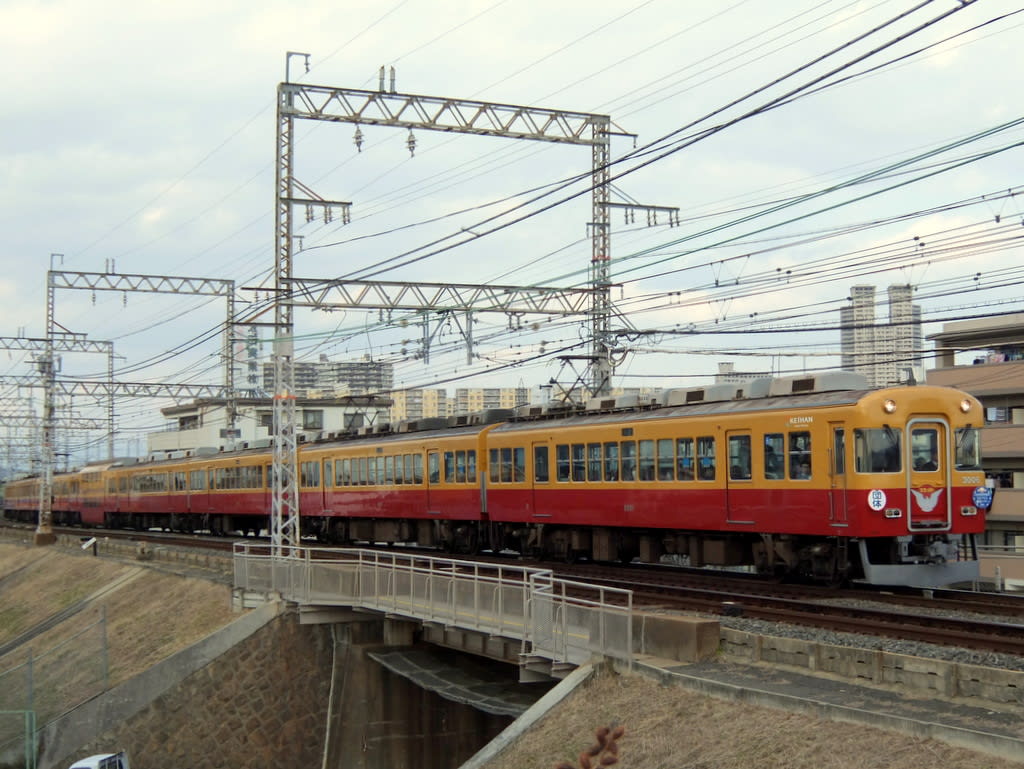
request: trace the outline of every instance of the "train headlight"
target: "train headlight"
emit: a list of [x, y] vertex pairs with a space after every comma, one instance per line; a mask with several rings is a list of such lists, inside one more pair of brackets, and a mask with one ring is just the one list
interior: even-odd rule
[[894, 413], [896, 409], [896, 402], [891, 399], [886, 399], [883, 404], [883, 409], [885, 413], [890, 414]]
[[960, 410], [964, 413], [968, 413], [971, 409], [972, 404], [969, 399], [964, 398], [960, 402], [959, 407], [960, 405]]

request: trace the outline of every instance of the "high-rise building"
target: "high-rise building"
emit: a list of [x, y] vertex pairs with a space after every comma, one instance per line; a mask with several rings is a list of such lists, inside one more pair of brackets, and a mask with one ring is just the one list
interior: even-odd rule
[[908, 380], [908, 368], [916, 379], [920, 378], [920, 363], [923, 340], [922, 336], [920, 307], [912, 302], [912, 287], [905, 285], [890, 286], [888, 290], [888, 319], [883, 322], [876, 322], [875, 286], [858, 285], [851, 288], [850, 306], [840, 309], [841, 333], [841, 369], [865, 375], [872, 387], [881, 387]]
[[[319, 362], [295, 362], [293, 366], [295, 394], [299, 397], [330, 397], [344, 395], [381, 395], [390, 391], [393, 386], [393, 364], [386, 362], [373, 361], [367, 357], [357, 361], [330, 361], [326, 355], [321, 355]], [[268, 392], [274, 392], [274, 367], [272, 363], [263, 364], [263, 387]]]

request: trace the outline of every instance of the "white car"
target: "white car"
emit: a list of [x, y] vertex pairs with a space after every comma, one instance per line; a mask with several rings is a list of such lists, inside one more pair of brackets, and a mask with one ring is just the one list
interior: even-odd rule
[[79, 760], [72, 764], [68, 769], [130, 769], [128, 758], [126, 752], [122, 751], [117, 753], [106, 753], [93, 755]]

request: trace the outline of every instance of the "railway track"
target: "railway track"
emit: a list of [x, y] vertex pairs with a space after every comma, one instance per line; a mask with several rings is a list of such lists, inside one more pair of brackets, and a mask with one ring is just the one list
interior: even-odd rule
[[[688, 574], [677, 580], [660, 573], [653, 579], [627, 569], [625, 574], [602, 567], [557, 567], [556, 575], [593, 584], [633, 590], [634, 606], [644, 609], [681, 610], [728, 616], [738, 616], [819, 628], [833, 631], [871, 635], [1015, 655], [1024, 658], [1024, 597], [985, 595], [978, 605], [970, 605], [970, 597], [983, 595], [952, 591], [944, 598], [904, 595], [889, 595], [857, 591], [847, 594], [835, 589], [816, 589], [806, 586], [762, 585], [754, 581], [714, 576], [701, 581]], [[851, 605], [872, 602], [878, 606]]]
[[[551, 570], [559, 577], [592, 585], [632, 590], [635, 607], [648, 610], [692, 611], [721, 616], [736, 616], [840, 632], [861, 634], [1014, 655], [1024, 658], [1024, 596], [948, 590], [885, 592], [773, 583], [742, 576], [680, 568], [536, 563]], [[62, 528], [58, 532], [83, 538], [93, 536], [144, 542], [154, 546], [195, 548], [230, 553], [237, 539], [155, 532], [135, 532]], [[489, 563], [509, 563], [509, 558], [481, 556], [478, 560]], [[407, 549], [400, 550], [405, 555], [415, 555]], [[423, 554], [441, 555], [432, 550]]]

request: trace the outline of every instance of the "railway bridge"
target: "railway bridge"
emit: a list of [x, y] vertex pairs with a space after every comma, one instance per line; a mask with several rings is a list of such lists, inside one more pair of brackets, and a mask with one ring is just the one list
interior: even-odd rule
[[[277, 596], [298, 605], [300, 624], [345, 622], [355, 613], [384, 615], [387, 640], [396, 647], [411, 644], [415, 634], [418, 640], [518, 665], [522, 682], [564, 677], [570, 670], [599, 656], [631, 664], [635, 651], [648, 651], [647, 644], [657, 644], [656, 619], [635, 613], [631, 591], [556, 578], [549, 569], [501, 563], [491, 563], [362, 549], [295, 548], [287, 557], [275, 557], [268, 546], [236, 543], [234, 554], [234, 599], [238, 608], [248, 608]], [[674, 644], [682, 638], [675, 628]]]

